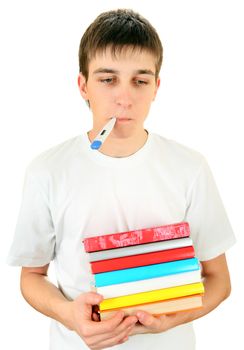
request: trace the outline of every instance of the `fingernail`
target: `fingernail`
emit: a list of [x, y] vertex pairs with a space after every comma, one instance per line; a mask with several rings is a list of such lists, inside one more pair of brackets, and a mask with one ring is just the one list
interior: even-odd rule
[[127, 337], [125, 338], [123, 338], [119, 343], [121, 344], [125, 342], [130, 338]]

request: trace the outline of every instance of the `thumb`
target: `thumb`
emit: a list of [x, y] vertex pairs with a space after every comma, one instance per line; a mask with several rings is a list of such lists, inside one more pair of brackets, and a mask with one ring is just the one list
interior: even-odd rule
[[81, 297], [81, 303], [83, 303], [89, 305], [98, 305], [103, 300], [103, 296], [95, 292], [89, 292], [81, 294], [80, 299]]
[[136, 317], [137, 316], [139, 321], [143, 326], [151, 328], [156, 328], [158, 325], [158, 320], [150, 314], [146, 312], [144, 312], [140, 311], [136, 313]]
[[82, 294], [75, 300], [79, 310], [80, 310], [82, 318], [87, 320], [91, 320], [92, 310], [92, 306], [94, 305], [98, 305], [103, 299], [102, 295], [99, 294], [95, 292], [88, 292]]

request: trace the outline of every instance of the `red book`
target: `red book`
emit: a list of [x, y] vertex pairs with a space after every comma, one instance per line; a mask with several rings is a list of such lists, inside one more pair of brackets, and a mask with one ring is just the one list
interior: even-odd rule
[[156, 252], [135, 255], [118, 258], [103, 260], [99, 261], [91, 262], [91, 267], [93, 274], [104, 272], [129, 268], [149, 265], [178, 260], [193, 258], [195, 254], [193, 246], [188, 246], [190, 247], [185, 247]]
[[100, 236], [90, 237], [84, 239], [84, 244], [86, 252], [91, 252], [110, 249], [119, 248], [129, 246], [136, 245], [153, 242], [168, 240], [186, 237], [190, 237], [190, 230], [188, 222], [182, 222], [175, 224], [167, 225], [151, 228], [146, 228], [144, 229], [118, 233], [101, 235]]
[[110, 259], [91, 262], [91, 267], [93, 274], [103, 272], [118, 270], [127, 269], [133, 267], [150, 265], [177, 260], [182, 260], [187, 259], [194, 258], [195, 254], [193, 246], [188, 246], [190, 247], [179, 248], [150, 253], [142, 254], [127, 256], [120, 258]]

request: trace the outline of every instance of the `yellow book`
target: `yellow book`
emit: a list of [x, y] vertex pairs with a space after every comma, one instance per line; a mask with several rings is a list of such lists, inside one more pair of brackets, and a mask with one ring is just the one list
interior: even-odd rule
[[135, 305], [147, 303], [160, 301], [170, 299], [177, 298], [190, 295], [199, 294], [204, 294], [204, 288], [203, 283], [199, 282], [200, 283], [196, 283], [162, 289], [128, 295], [103, 300], [100, 304], [100, 311], [108, 310], [117, 308], [121, 308], [130, 306]]
[[[132, 306], [123, 308], [124, 313], [125, 311], [125, 316], [129, 316], [134, 314], [140, 310], [145, 311], [155, 316], [163, 314], [168, 314], [183, 311], [187, 311], [200, 308], [202, 307], [202, 296], [203, 295], [199, 294], [194, 295], [172, 299], [156, 302]], [[109, 319], [117, 313], [120, 309], [115, 309], [111, 310], [107, 310], [100, 312], [100, 316], [101, 320]]]

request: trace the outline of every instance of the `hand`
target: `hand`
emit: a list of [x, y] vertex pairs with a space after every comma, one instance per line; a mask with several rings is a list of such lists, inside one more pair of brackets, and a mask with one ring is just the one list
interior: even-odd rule
[[71, 329], [75, 331], [85, 342], [90, 349], [94, 350], [107, 348], [124, 342], [128, 340], [128, 336], [137, 321], [137, 316], [131, 316], [124, 318], [124, 312], [120, 311], [111, 318], [100, 322], [96, 313], [93, 312], [93, 306], [99, 304], [102, 300], [102, 296], [94, 292], [90, 292], [82, 294], [71, 303]]
[[133, 328], [130, 332], [129, 335], [141, 334], [146, 333], [160, 333], [166, 331], [171, 328], [175, 327], [178, 323], [180, 317], [179, 313], [172, 314], [168, 315], [164, 315], [154, 316], [144, 311], [139, 311], [135, 314], [139, 322]]

